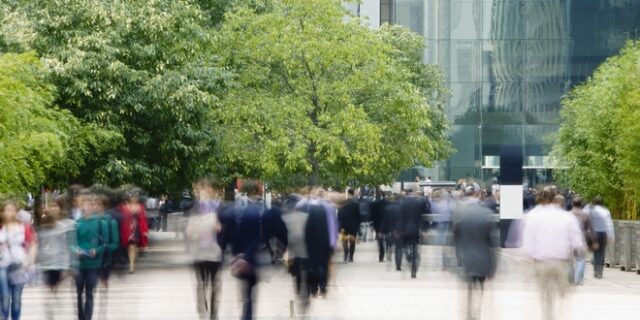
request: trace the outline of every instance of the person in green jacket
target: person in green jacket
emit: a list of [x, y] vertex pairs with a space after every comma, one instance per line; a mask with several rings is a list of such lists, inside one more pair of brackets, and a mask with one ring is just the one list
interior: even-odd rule
[[[77, 311], [79, 320], [91, 320], [93, 313], [94, 297], [94, 293], [102, 266], [104, 253], [108, 247], [108, 243], [104, 240], [108, 239], [108, 228], [106, 222], [100, 217], [94, 214], [94, 209], [95, 195], [88, 192], [83, 192], [80, 201], [81, 216], [76, 223], [76, 232], [77, 238], [76, 245], [72, 246], [72, 251], [78, 256], [76, 281], [77, 297]], [[86, 296], [83, 300], [83, 294]]]
[[99, 193], [94, 204], [94, 212], [104, 223], [104, 227], [107, 227], [107, 238], [105, 242], [107, 246], [104, 251], [102, 265], [99, 275], [99, 281], [102, 285], [100, 289], [99, 287], [100, 295], [99, 303], [101, 312], [99, 317], [102, 319], [106, 318], [106, 311], [108, 303], [108, 284], [113, 262], [113, 254], [118, 249], [119, 243], [119, 229], [116, 220], [106, 213], [106, 209], [110, 206], [111, 202], [110, 197], [103, 193]]

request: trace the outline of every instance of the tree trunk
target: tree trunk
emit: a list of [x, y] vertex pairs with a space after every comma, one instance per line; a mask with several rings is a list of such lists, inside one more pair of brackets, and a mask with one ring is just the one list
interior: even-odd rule
[[319, 164], [315, 154], [316, 152], [316, 144], [313, 142], [311, 142], [308, 149], [309, 155], [309, 160], [311, 164], [312, 168], [312, 170], [308, 178], [308, 186], [311, 187], [317, 187], [319, 184]]

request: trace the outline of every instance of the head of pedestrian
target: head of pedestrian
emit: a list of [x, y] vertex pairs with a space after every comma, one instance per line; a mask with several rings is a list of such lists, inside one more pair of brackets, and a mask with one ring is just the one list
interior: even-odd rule
[[473, 185], [469, 185], [464, 189], [464, 193], [465, 197], [470, 198], [477, 198], [479, 195], [479, 193]]
[[548, 205], [553, 203], [556, 194], [554, 189], [552, 187], [546, 186], [548, 187], [544, 187], [541, 191], [537, 192], [536, 201], [537, 205]]
[[260, 186], [259, 185], [257, 181], [253, 180], [248, 180], [243, 183], [243, 184], [240, 191], [245, 194], [250, 199], [255, 200], [259, 198], [261, 194]]
[[198, 181], [194, 183], [193, 187], [195, 196], [201, 201], [206, 201], [218, 199], [219, 195], [219, 191], [215, 188], [215, 184], [213, 179], [209, 177], [202, 177]]
[[601, 195], [598, 195], [594, 197], [592, 201], [594, 206], [602, 206], [603, 204], [603, 199]]
[[82, 218], [88, 218], [92, 216], [95, 212], [95, 195], [90, 190], [86, 189], [81, 191], [77, 199], [78, 204], [81, 211]]
[[105, 211], [110, 205], [110, 198], [106, 194], [100, 193], [95, 196], [94, 203], [94, 212], [99, 215], [102, 215]]
[[2, 214], [0, 221], [3, 226], [9, 223], [13, 223], [17, 222], [17, 214], [20, 207], [17, 201], [11, 200], [5, 200], [2, 204], [0, 211]]
[[125, 198], [126, 198], [126, 204], [130, 211], [131, 212], [139, 212], [140, 210], [141, 204], [142, 190], [136, 187], [133, 187], [127, 191]]
[[45, 206], [43, 215], [42, 216], [42, 223], [45, 225], [52, 225], [62, 217], [62, 211], [64, 207], [65, 200], [64, 196], [58, 196], [53, 199], [48, 201]]
[[556, 194], [554, 197], [553, 202], [553, 204], [563, 209], [564, 209], [565, 205], [565, 201], [566, 201], [564, 196], [560, 194]]
[[579, 196], [575, 196], [572, 200], [572, 207], [578, 209], [582, 209], [583, 207], [583, 201], [581, 197]]

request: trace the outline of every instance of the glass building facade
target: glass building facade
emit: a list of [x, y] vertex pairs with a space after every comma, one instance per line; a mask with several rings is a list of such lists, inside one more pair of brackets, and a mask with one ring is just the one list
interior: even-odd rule
[[425, 62], [439, 65], [444, 73], [446, 85], [451, 91], [447, 114], [451, 126], [450, 138], [457, 152], [435, 169], [434, 176], [442, 181], [468, 177], [488, 181], [498, 173], [501, 144], [520, 145], [524, 161], [525, 175], [531, 184], [550, 182], [553, 172], [549, 158], [553, 135], [558, 129], [561, 97], [569, 90], [589, 77], [598, 65], [607, 58], [618, 53], [628, 39], [637, 39], [640, 32], [640, 0], [559, 0], [553, 1], [531, 0], [380, 0], [379, 5], [379, 23], [401, 24], [426, 37]]

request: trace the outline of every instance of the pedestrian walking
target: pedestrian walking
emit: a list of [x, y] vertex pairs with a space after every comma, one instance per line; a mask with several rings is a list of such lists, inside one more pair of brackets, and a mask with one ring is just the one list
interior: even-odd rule
[[112, 201], [106, 193], [100, 193], [95, 195], [94, 208], [93, 210], [97, 218], [102, 220], [100, 227], [105, 229], [99, 231], [106, 237], [101, 240], [106, 244], [102, 256], [102, 260], [99, 275], [99, 283], [102, 284], [100, 290], [100, 311], [101, 309], [100, 319], [105, 319], [108, 302], [109, 292], [108, 294], [110, 276], [113, 265], [113, 256], [114, 254], [120, 246], [120, 241], [119, 230], [117, 222], [111, 215], [106, 213], [109, 206], [111, 205]]
[[[583, 209], [583, 199], [576, 195], [572, 198], [571, 205], [571, 213], [577, 218], [582, 234], [583, 238], [588, 249], [592, 248], [593, 245], [597, 239], [593, 230], [590, 216]], [[582, 285], [583, 283], [586, 261], [587, 251], [583, 250], [575, 253], [574, 262], [574, 284], [578, 285]]]
[[561, 308], [561, 300], [567, 293], [570, 282], [568, 278], [570, 261], [575, 251], [585, 250], [582, 234], [577, 220], [572, 214], [553, 203], [555, 194], [551, 188], [546, 188], [538, 194], [537, 206], [527, 214], [523, 232], [523, 245], [522, 249], [533, 261], [536, 281], [539, 287], [543, 319], [548, 320], [558, 319]]
[[466, 191], [466, 198], [456, 209], [454, 213], [456, 223], [453, 225], [454, 243], [460, 259], [460, 263], [463, 269], [463, 276], [467, 284], [467, 320], [481, 319], [481, 311], [485, 282], [494, 276], [496, 268], [496, 260], [493, 248], [498, 246], [496, 225], [492, 218], [492, 211], [483, 205], [479, 198], [479, 193], [473, 189]]
[[385, 252], [387, 248], [388, 238], [388, 229], [385, 225], [385, 230], [383, 230], [383, 226], [384, 214], [389, 202], [384, 195], [381, 198], [373, 202], [371, 206], [371, 218], [373, 226], [375, 233], [376, 240], [378, 247], [378, 262], [384, 262]]
[[404, 199], [400, 208], [400, 213], [398, 223], [398, 238], [408, 262], [409, 262], [412, 278], [416, 278], [419, 264], [420, 264], [420, 245], [421, 233], [422, 215], [427, 213], [427, 205], [425, 200], [419, 192], [411, 196]]
[[213, 181], [207, 178], [203, 178], [194, 184], [197, 200], [192, 208], [185, 234], [191, 243], [191, 251], [197, 284], [196, 289], [196, 295], [197, 309], [200, 319], [217, 319], [218, 272], [222, 261], [222, 250], [218, 242], [218, 236], [221, 231], [221, 226], [217, 214], [220, 203], [219, 196], [213, 185]]
[[21, 315], [21, 307], [22, 293], [24, 285], [33, 279], [31, 268], [35, 262], [37, 254], [37, 242], [36, 236], [31, 225], [18, 221], [17, 215], [20, 208], [16, 202], [9, 200], [3, 203], [1, 208], [2, 216], [2, 226], [0, 230], [0, 246], [1, 250], [0, 265], [0, 308], [4, 319], [8, 319], [19, 320]]
[[246, 181], [243, 185], [241, 191], [246, 194], [248, 198], [246, 207], [237, 207], [230, 209], [234, 211], [234, 237], [232, 247], [234, 257], [231, 268], [232, 274], [242, 282], [242, 296], [243, 304], [242, 319], [247, 320], [252, 319], [255, 301], [255, 289], [258, 279], [258, 264], [256, 256], [260, 246], [261, 231], [260, 220], [265, 208], [263, 203], [260, 198], [260, 188], [256, 181]]
[[614, 239], [614, 229], [610, 211], [603, 205], [603, 200], [601, 196], [597, 196], [592, 200], [592, 205], [588, 209], [593, 229], [595, 232], [595, 242], [593, 245], [594, 250], [593, 255], [594, 277], [597, 279], [602, 279], [605, 261], [606, 248], [609, 243], [613, 243]]
[[309, 261], [306, 238], [306, 229], [309, 216], [308, 212], [295, 207], [302, 197], [295, 194], [287, 197], [284, 202], [283, 206], [284, 212], [282, 218], [286, 226], [287, 234], [287, 253], [288, 259], [287, 264], [288, 272], [293, 276], [295, 293], [298, 300], [298, 304], [302, 314], [304, 314], [309, 305], [308, 267]]
[[355, 199], [353, 189], [349, 189], [348, 192], [349, 196], [346, 202], [338, 211], [338, 219], [340, 227], [341, 239], [344, 254], [343, 259], [344, 262], [353, 262], [357, 239], [358, 232], [360, 229], [361, 220], [360, 205]]
[[43, 273], [45, 286], [47, 286], [51, 294], [51, 298], [46, 300], [45, 305], [47, 319], [54, 319], [57, 302], [57, 292], [60, 284], [66, 275], [70, 272], [73, 259], [70, 248], [75, 246], [75, 222], [65, 216], [62, 212], [65, 200], [63, 196], [58, 196], [55, 200], [46, 203], [41, 225], [37, 233], [40, 246], [38, 251], [37, 262], [40, 269]]
[[120, 241], [122, 246], [127, 248], [129, 263], [129, 274], [135, 273], [136, 262], [140, 248], [146, 248], [148, 243], [148, 228], [145, 209], [140, 200], [140, 190], [135, 188], [127, 193], [125, 202], [119, 206], [119, 211], [122, 215], [123, 219], [120, 231]]
[[93, 315], [94, 305], [94, 294], [103, 265], [104, 254], [108, 247], [108, 242], [104, 240], [108, 238], [108, 226], [104, 219], [93, 213], [94, 209], [94, 196], [87, 192], [83, 192], [79, 200], [82, 216], [76, 221], [76, 244], [72, 251], [78, 256], [77, 273], [75, 278], [77, 294], [77, 312], [79, 320], [91, 320]]

